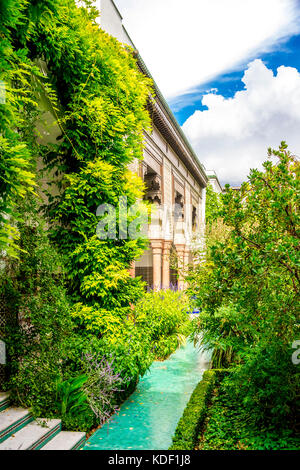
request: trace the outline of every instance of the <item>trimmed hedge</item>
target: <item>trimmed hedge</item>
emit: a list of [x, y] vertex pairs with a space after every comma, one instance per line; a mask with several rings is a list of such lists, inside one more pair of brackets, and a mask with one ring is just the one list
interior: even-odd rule
[[178, 423], [173, 439], [173, 443], [169, 449], [172, 450], [193, 450], [196, 446], [200, 428], [206, 416], [208, 400], [210, 400], [212, 391], [218, 377], [217, 370], [208, 370], [204, 372], [203, 377], [193, 392], [189, 401]]

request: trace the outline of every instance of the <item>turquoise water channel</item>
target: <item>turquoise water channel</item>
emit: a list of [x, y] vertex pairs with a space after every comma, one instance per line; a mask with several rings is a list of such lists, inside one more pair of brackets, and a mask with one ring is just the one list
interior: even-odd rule
[[112, 450], [138, 449], [165, 450], [169, 448], [172, 442], [172, 438], [178, 422], [189, 399], [195, 387], [200, 380], [204, 371], [209, 366], [205, 356], [190, 343], [180, 348], [166, 360], [162, 362], [155, 361], [147, 373], [140, 381], [135, 392], [123, 403], [118, 414], [113, 416], [103, 427], [95, 432], [86, 443], [84, 450], [99, 450], [103, 449]]

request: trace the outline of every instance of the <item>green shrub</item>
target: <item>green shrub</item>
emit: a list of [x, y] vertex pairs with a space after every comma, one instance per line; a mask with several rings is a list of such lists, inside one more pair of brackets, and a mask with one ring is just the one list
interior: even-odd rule
[[69, 311], [69, 304], [63, 283], [64, 279], [60, 258], [49, 242], [44, 221], [39, 212], [38, 203], [34, 197], [25, 200], [20, 207], [23, 220], [17, 224], [21, 237], [19, 260], [7, 260], [3, 274], [4, 281], [0, 286], [6, 300], [6, 306], [14, 320], [7, 325], [5, 335], [8, 357], [8, 371], [10, 378], [7, 386], [11, 391], [11, 395], [15, 403], [26, 407], [30, 407], [37, 416], [51, 416], [55, 411], [55, 382], [57, 377], [61, 375], [68, 339], [72, 335], [73, 327]]
[[184, 340], [190, 334], [191, 323], [187, 313], [189, 302], [188, 297], [183, 293], [168, 291], [163, 292], [152, 292], [145, 294], [143, 299], [136, 304], [134, 309], [125, 319], [117, 315], [78, 303], [72, 308], [72, 316], [76, 325], [76, 337], [75, 342], [70, 352], [70, 366], [73, 371], [76, 367], [75, 362], [80, 363], [82, 355], [86, 353], [97, 353], [99, 357], [113, 358], [115, 372], [120, 373], [125, 382], [125, 389], [132, 391], [132, 387], [136, 384], [140, 376], [144, 375], [154, 359], [162, 359], [170, 355]]
[[92, 410], [89, 407], [85, 412], [75, 415], [71, 415], [67, 414], [60, 417], [62, 424], [62, 429], [68, 431], [72, 431], [89, 432], [90, 430], [98, 425], [97, 421], [95, 420], [95, 416]]
[[74, 415], [79, 414], [86, 411], [88, 407], [87, 396], [82, 389], [84, 384], [87, 382], [89, 376], [83, 375], [71, 379], [63, 381], [62, 379], [57, 380], [56, 385], [56, 397], [57, 407], [59, 411], [60, 415]]
[[168, 357], [171, 353], [175, 351], [179, 345], [179, 339], [177, 335], [173, 334], [169, 336], [163, 336], [158, 339], [154, 344], [154, 349], [155, 357], [158, 359], [162, 360]]
[[57, 416], [61, 417], [63, 429], [75, 431], [88, 431], [91, 427], [97, 423], [95, 415], [88, 402], [88, 397], [86, 393], [83, 389], [89, 377], [86, 375], [79, 375], [81, 376], [66, 380], [58, 379], [56, 382], [56, 398]]
[[122, 319], [117, 315], [110, 314], [86, 307], [81, 305], [76, 304], [76, 314], [72, 313], [76, 326], [77, 338], [75, 348], [78, 348], [77, 353], [81, 358], [83, 353], [97, 353], [99, 357], [113, 357], [117, 371], [121, 373], [123, 378], [129, 380], [137, 381], [139, 376], [144, 374], [151, 363], [154, 357], [151, 351], [151, 339], [146, 331], [139, 327], [132, 317]]
[[295, 426], [291, 426], [291, 423], [284, 420], [277, 425], [258, 423], [255, 414], [245, 407], [242, 407], [239, 398], [231, 390], [229, 386], [231, 378], [231, 370], [230, 372], [217, 386], [209, 408], [206, 420], [199, 437], [200, 439], [198, 446], [200, 450], [295, 450], [300, 448], [300, 437], [296, 427], [296, 420]]
[[[11, 356], [11, 375], [7, 387], [10, 391], [11, 398], [14, 405], [30, 408], [36, 417], [54, 417], [56, 413], [56, 388], [55, 384], [57, 377], [61, 370], [59, 362], [61, 355], [61, 351], [55, 348], [50, 351], [36, 349], [35, 353], [31, 346], [30, 351], [16, 355]], [[8, 352], [11, 354], [10, 341], [8, 344]], [[17, 340], [15, 336], [11, 339]]]
[[169, 356], [183, 342], [184, 337], [188, 336], [191, 330], [191, 323], [187, 312], [189, 309], [189, 297], [184, 293], [168, 290], [164, 291], [146, 293], [143, 298], [136, 304], [134, 312], [134, 319], [138, 327], [147, 333], [154, 349], [156, 358], [163, 359]]
[[[243, 320], [243, 316], [239, 314], [234, 305], [230, 304], [226, 306], [222, 306], [212, 313], [202, 310], [200, 312], [198, 318], [193, 320], [193, 332], [192, 336], [195, 342], [198, 342], [205, 351], [212, 351], [212, 355], [211, 360], [213, 368], [227, 368], [235, 362], [239, 362], [238, 354], [244, 341], [248, 339], [244, 330]], [[199, 331], [201, 332], [199, 336]]]
[[216, 371], [212, 370], [209, 370], [204, 372], [202, 379], [196, 387], [178, 423], [173, 439], [173, 443], [169, 450], [193, 450], [195, 447], [199, 433], [199, 430], [205, 418], [207, 411], [207, 407], [216, 379]]

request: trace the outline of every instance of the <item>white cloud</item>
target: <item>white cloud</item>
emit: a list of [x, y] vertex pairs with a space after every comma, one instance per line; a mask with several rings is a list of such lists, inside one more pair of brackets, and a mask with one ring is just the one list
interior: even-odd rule
[[295, 155], [300, 154], [300, 75], [296, 68], [282, 66], [278, 68], [276, 74], [266, 67], [261, 60], [257, 59], [250, 63], [242, 79], [245, 85], [245, 89], [236, 93], [234, 97], [227, 99], [220, 95], [212, 93], [203, 96], [202, 102], [209, 110], [197, 111], [183, 124], [183, 129], [190, 140], [200, 160], [207, 169], [214, 169], [223, 183], [238, 184], [247, 178], [250, 168], [260, 167], [262, 162], [266, 160], [267, 147], [277, 148], [282, 140], [287, 141], [290, 149]]
[[298, 0], [184, 0], [115, 0], [124, 17], [124, 23], [147, 65], [165, 96], [169, 98], [185, 92], [221, 74], [244, 64], [261, 53], [269, 50], [281, 40], [299, 32], [299, 10], [297, 6]]

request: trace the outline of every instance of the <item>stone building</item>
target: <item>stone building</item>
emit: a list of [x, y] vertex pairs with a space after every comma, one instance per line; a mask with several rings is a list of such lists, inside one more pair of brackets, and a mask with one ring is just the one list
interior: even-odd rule
[[219, 194], [223, 192], [223, 188], [220, 183], [217, 175], [215, 171], [213, 170], [207, 170], [206, 173], [209, 180], [209, 182], [212, 187], [213, 191]]
[[[131, 268], [132, 276], [141, 275], [148, 285], [156, 289], [167, 288], [172, 284], [178, 284], [179, 289], [184, 286], [183, 276], [177, 276], [176, 269], [180, 274], [192, 260], [192, 250], [201, 243], [205, 221], [205, 197], [208, 180], [205, 170], [198, 159], [160, 91], [154, 81], [155, 95], [155, 100], [149, 102], [149, 110], [152, 117], [152, 133], [144, 132], [145, 140], [144, 158], [142, 162], [133, 162], [129, 168], [140, 175], [145, 182], [147, 190], [146, 199], [152, 202], [156, 208], [149, 227], [148, 235], [150, 242], [149, 248], [143, 255]], [[101, 13], [99, 20], [100, 25], [103, 29], [123, 43], [132, 46], [136, 52], [139, 66], [143, 73], [153, 79], [122, 23], [122, 17], [113, 0], [98, 0], [97, 5]], [[170, 265], [170, 259], [175, 260]]]

